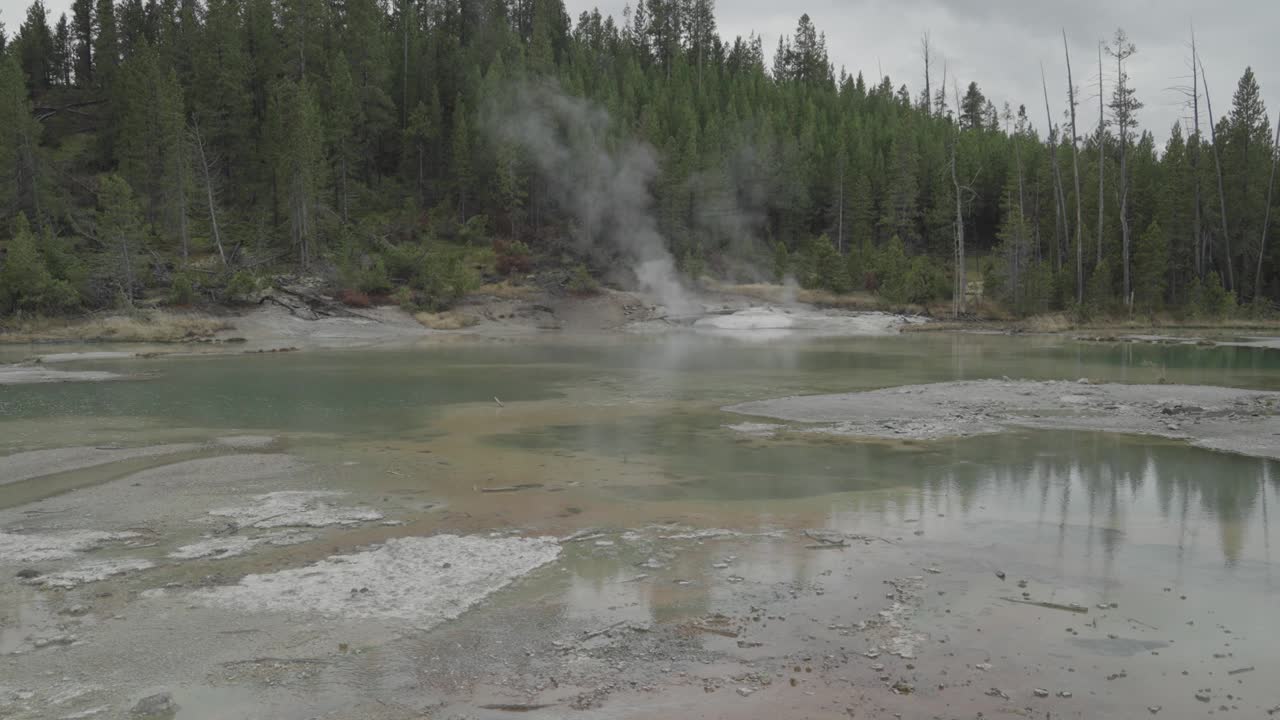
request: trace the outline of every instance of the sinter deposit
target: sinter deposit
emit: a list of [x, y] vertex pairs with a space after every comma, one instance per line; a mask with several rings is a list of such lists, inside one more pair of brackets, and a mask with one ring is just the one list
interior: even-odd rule
[[1094, 384], [1088, 382], [985, 380], [930, 384], [833, 395], [798, 396], [737, 404], [724, 409], [731, 412], [801, 423], [822, 423], [795, 429], [851, 436], [902, 439], [929, 439], [999, 432], [1010, 426], [1142, 434], [1184, 439], [1203, 447], [1262, 457], [1280, 458], [1280, 393], [1205, 386]]
[[494, 538], [475, 536], [439, 535], [393, 539], [371, 550], [348, 555], [336, 555], [310, 566], [244, 577], [239, 584], [197, 592], [195, 597], [211, 605], [250, 611], [300, 611], [353, 618], [390, 618], [410, 621], [425, 629], [456, 617], [497, 590], [558, 557], [561, 547], [555, 538]]

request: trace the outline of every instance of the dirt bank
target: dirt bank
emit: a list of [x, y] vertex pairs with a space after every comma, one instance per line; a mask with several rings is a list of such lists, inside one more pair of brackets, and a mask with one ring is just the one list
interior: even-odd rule
[[1202, 386], [1094, 384], [1082, 380], [1049, 382], [985, 380], [918, 385], [847, 394], [791, 397], [745, 403], [724, 408], [733, 413], [807, 424], [796, 428], [748, 423], [736, 427], [747, 433], [777, 432], [790, 429], [859, 437], [922, 440], [999, 432], [1008, 427], [1083, 430], [1150, 435], [1187, 440], [1201, 447], [1261, 457], [1280, 458], [1280, 393]]

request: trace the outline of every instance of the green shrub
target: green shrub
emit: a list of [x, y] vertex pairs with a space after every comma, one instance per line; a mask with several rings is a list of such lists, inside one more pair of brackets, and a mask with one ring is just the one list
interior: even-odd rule
[[417, 243], [404, 243], [396, 245], [385, 245], [381, 250], [381, 254], [388, 277], [392, 280], [400, 282], [410, 282], [418, 273], [426, 257], [426, 247]]
[[684, 273], [696, 284], [705, 272], [705, 262], [700, 252], [690, 249], [686, 249], [681, 258], [680, 266]]
[[579, 295], [593, 295], [599, 292], [599, 285], [593, 276], [590, 273], [584, 264], [579, 263], [571, 270], [568, 288], [570, 292]]
[[169, 292], [169, 303], [173, 305], [190, 305], [195, 301], [196, 295], [194, 283], [190, 275], [184, 272], [181, 272], [174, 275]]
[[1114, 313], [1117, 308], [1117, 301], [1114, 288], [1114, 277], [1109, 261], [1105, 259], [1096, 266], [1086, 283], [1084, 313], [1089, 317], [1104, 317]]
[[849, 290], [849, 274], [839, 254], [828, 236], [824, 234], [807, 242], [801, 249], [799, 259], [794, 268], [801, 285], [806, 288], [827, 290], [832, 292], [843, 293]]
[[0, 312], [15, 311], [60, 312], [68, 310], [79, 304], [79, 295], [68, 281], [55, 278], [50, 272], [42, 255], [37, 248], [35, 237], [23, 215], [19, 215], [14, 227], [14, 236], [9, 242], [4, 265], [0, 267]]
[[227, 300], [234, 302], [245, 302], [258, 290], [258, 279], [247, 270], [240, 270], [231, 277], [224, 289], [224, 294]]
[[1204, 287], [1203, 300], [1203, 312], [1205, 317], [1216, 319], [1223, 319], [1231, 316], [1237, 308], [1237, 300], [1234, 292], [1229, 292], [1224, 289], [1219, 274], [1215, 271], [1210, 274], [1208, 281]]
[[780, 283], [791, 273], [791, 261], [788, 250], [785, 244], [780, 241], [773, 243], [773, 272], [775, 281]]
[[407, 287], [401, 287], [392, 292], [392, 299], [395, 304], [406, 310], [413, 310], [417, 309], [416, 302], [413, 291]]
[[412, 282], [413, 287], [421, 292], [420, 304], [425, 308], [437, 312], [447, 309], [468, 293], [479, 286], [480, 277], [467, 262], [465, 250], [442, 245], [437, 245], [429, 249]]

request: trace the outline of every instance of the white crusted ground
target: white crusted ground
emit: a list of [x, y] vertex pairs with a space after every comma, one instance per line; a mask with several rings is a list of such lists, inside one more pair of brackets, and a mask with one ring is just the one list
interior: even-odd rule
[[312, 540], [315, 536], [309, 533], [284, 531], [269, 533], [258, 537], [240, 536], [217, 537], [205, 539], [179, 547], [175, 551], [168, 553], [168, 557], [181, 560], [187, 560], [207, 558], [222, 559], [242, 555], [261, 545], [294, 545]]
[[1094, 384], [1084, 381], [1047, 381], [982, 380], [938, 383], [834, 395], [798, 396], [738, 404], [724, 409], [730, 412], [802, 423], [796, 430], [853, 436], [919, 440], [999, 432], [1009, 427], [1097, 431], [1160, 436], [1187, 440], [1201, 447], [1263, 457], [1280, 458], [1280, 393], [1207, 386]]
[[791, 331], [834, 336], [877, 336], [897, 334], [902, 326], [917, 321], [912, 318], [880, 312], [856, 312], [824, 311], [802, 308], [752, 307], [725, 315], [714, 315], [701, 318], [694, 323], [695, 329], [716, 332], [738, 334], [765, 333], [771, 336], [780, 331]]
[[91, 382], [121, 379], [126, 376], [115, 373], [103, 371], [65, 371], [37, 366], [15, 365], [0, 365], [0, 386], [7, 385], [61, 382]]
[[455, 618], [510, 582], [557, 558], [561, 549], [557, 539], [545, 537], [527, 538], [439, 535], [393, 539], [370, 550], [348, 555], [336, 555], [311, 566], [245, 577], [236, 585], [198, 591], [192, 596], [210, 605], [248, 611], [298, 611], [353, 618], [386, 618], [410, 621], [422, 629]]
[[349, 525], [383, 519], [383, 514], [370, 508], [358, 507], [339, 507], [331, 505], [329, 501], [346, 494], [338, 491], [280, 491], [253, 496], [252, 503], [240, 506], [220, 508], [209, 511], [210, 515], [227, 518], [244, 527], [250, 526], [258, 528], [303, 527], [324, 527], [334, 525]]
[[28, 582], [48, 588], [70, 589], [83, 584], [100, 581], [109, 578], [154, 567], [154, 563], [146, 560], [131, 558], [103, 560], [87, 562], [68, 570], [42, 575]]
[[111, 542], [130, 539], [138, 537], [137, 533], [127, 532], [108, 532], [83, 530], [56, 533], [31, 534], [0, 532], [0, 564], [45, 562], [69, 558], [78, 553], [92, 550]]

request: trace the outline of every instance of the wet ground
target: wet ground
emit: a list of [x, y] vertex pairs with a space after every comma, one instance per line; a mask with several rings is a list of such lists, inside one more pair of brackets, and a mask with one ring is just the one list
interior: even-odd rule
[[943, 335], [822, 339], [789, 333], [764, 339], [686, 334], [439, 345], [394, 350], [148, 359], [105, 357], [58, 363], [59, 370], [115, 372], [118, 381], [0, 386], [0, 718], [126, 717], [141, 698], [168, 692], [180, 718], [801, 717], [1264, 717], [1277, 706], [1276, 574], [1269, 517], [1280, 498], [1280, 464], [1202, 449], [1168, 438], [1026, 428], [960, 439], [900, 440], [790, 434], [768, 437], [729, 428], [752, 419], [719, 410], [732, 403], [932, 382], [1000, 377], [1214, 385], [1280, 391], [1280, 353], [1262, 348], [1080, 343], [1056, 338]]

